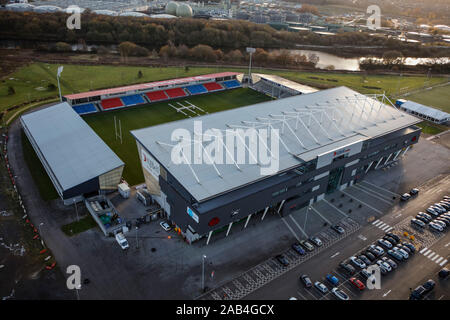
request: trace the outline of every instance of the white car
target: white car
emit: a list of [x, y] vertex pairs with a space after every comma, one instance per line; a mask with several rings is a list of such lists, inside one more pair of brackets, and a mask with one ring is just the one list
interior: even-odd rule
[[164, 230], [168, 232], [169, 230], [170, 232], [171, 228], [169, 224], [165, 221], [161, 221], [160, 224], [160, 225]]
[[126, 239], [123, 234], [124, 233], [117, 233], [115, 236], [116, 240], [123, 250], [125, 250], [129, 248], [129, 245]]
[[338, 299], [343, 300], [349, 300], [349, 296], [343, 291], [338, 289], [338, 288], [334, 287], [331, 291]]
[[380, 239], [379, 238], [378, 243], [381, 245], [389, 249], [391, 249], [393, 245], [388, 241], [384, 239]]
[[392, 268], [388, 263], [381, 260], [379, 260], [376, 262], [377, 264], [380, 268], [384, 267], [388, 272], [392, 271]]
[[444, 230], [442, 226], [433, 222], [430, 222], [429, 226], [433, 229], [440, 232], [444, 232], [442, 231]]
[[378, 256], [380, 256], [384, 254], [384, 249], [379, 246], [375, 245], [370, 245], [370, 248], [374, 251], [375, 251]]
[[430, 207], [426, 209], [427, 212], [435, 216], [439, 216], [439, 214], [434, 208]]
[[315, 288], [319, 290], [320, 292], [324, 294], [328, 292], [328, 288], [322, 283], [318, 281], [317, 280], [314, 284]]
[[311, 237], [309, 240], [317, 246], [319, 247], [323, 245], [323, 244], [320, 238], [316, 237]]
[[445, 222], [444, 222], [440, 220], [436, 219], [432, 221], [433, 223], [438, 224], [441, 226], [442, 226], [445, 230], [446, 226]]
[[358, 267], [362, 269], [366, 268], [366, 264], [360, 259], [354, 256], [353, 256], [351, 257], [350, 258], [351, 262]]

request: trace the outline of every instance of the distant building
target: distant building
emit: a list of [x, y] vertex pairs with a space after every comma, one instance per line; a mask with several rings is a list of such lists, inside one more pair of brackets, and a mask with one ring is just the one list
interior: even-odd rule
[[415, 102], [402, 99], [396, 100], [396, 105], [402, 110], [410, 114], [423, 119], [429, 121], [439, 124], [450, 124], [450, 114], [434, 108], [420, 104]]

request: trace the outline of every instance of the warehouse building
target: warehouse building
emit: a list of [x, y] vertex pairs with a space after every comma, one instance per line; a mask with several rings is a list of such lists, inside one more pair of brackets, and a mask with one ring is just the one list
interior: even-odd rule
[[83, 200], [85, 197], [116, 190], [121, 180], [124, 164], [118, 157], [74, 110], [68, 103], [64, 102], [47, 108], [26, 114], [20, 118], [20, 122], [27, 137], [59, 195], [66, 205]]
[[[131, 131], [136, 140], [147, 188], [154, 198], [165, 210], [168, 218], [181, 232], [189, 243], [205, 237], [208, 245], [213, 234], [222, 231], [227, 236], [233, 226], [241, 221], [244, 229], [253, 216], [263, 220], [268, 212], [277, 213], [283, 216], [324, 198], [325, 194], [347, 187], [361, 180], [371, 170], [380, 168], [396, 160], [418, 141], [421, 131], [414, 125], [421, 120], [397, 110], [384, 95], [365, 96], [345, 87], [339, 87], [211, 114]], [[245, 161], [237, 162], [235, 155], [237, 147], [222, 142], [223, 154], [231, 157], [225, 162], [209, 161], [197, 162], [181, 148], [181, 155], [186, 162], [174, 162], [174, 149], [178, 147], [176, 154], [180, 154], [180, 146], [190, 146], [197, 147], [201, 155], [206, 155], [209, 141], [181, 138], [174, 132], [197, 132], [201, 120], [201, 132], [216, 132], [208, 135], [215, 142], [220, 135], [228, 137], [232, 129], [258, 129], [256, 141], [247, 136], [240, 140], [247, 152]], [[259, 156], [262, 150], [278, 165], [276, 171], [269, 174], [263, 172], [265, 165], [258, 157], [250, 141], [258, 142]], [[261, 129], [278, 129], [279, 138], [266, 143], [259, 143], [263, 138]]]

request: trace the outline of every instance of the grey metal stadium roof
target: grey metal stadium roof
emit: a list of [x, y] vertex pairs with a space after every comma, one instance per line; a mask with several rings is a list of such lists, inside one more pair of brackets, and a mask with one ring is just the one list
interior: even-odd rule
[[400, 106], [403, 108], [407, 109], [407, 110], [416, 112], [422, 115], [430, 117], [435, 119], [439, 121], [443, 121], [447, 119], [450, 119], [450, 114], [434, 108], [430, 107], [411, 101], [406, 101]]
[[72, 108], [68, 103], [64, 102], [44, 109], [26, 114], [21, 117], [21, 122], [24, 127], [32, 137], [34, 141], [34, 147], [38, 147], [41, 154], [56, 179], [59, 186], [63, 191], [78, 185], [121, 166], [125, 164], [119, 158], [88, 125]]
[[292, 81], [289, 80], [276, 75], [266, 74], [252, 73], [252, 76], [260, 77], [261, 78], [274, 82], [303, 94], [311, 93], [319, 91], [318, 89], [308, 86]]
[[[304, 95], [300, 95], [206, 115], [172, 122], [160, 125], [132, 131], [132, 134], [199, 202], [267, 177], [261, 175], [259, 164], [191, 164], [174, 164], [171, 160], [172, 147], [179, 142], [170, 140], [174, 129], [183, 128], [193, 132], [194, 121], [202, 121], [203, 131], [212, 128], [219, 129], [224, 134], [226, 129], [243, 128], [270, 128], [279, 129], [280, 134], [279, 147], [279, 172], [287, 170], [328, 151], [337, 150], [341, 147], [356, 141], [378, 136], [415, 124], [420, 120], [383, 103], [387, 98], [383, 95], [365, 96], [345, 87], [338, 87]], [[193, 140], [181, 142], [194, 144]], [[246, 141], [246, 148], [250, 147]]]

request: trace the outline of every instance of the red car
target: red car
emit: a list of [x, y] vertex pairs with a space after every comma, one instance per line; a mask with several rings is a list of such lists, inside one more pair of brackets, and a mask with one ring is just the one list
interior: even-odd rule
[[350, 277], [350, 282], [357, 288], [361, 291], [365, 289], [365, 285], [359, 280], [354, 277], [352, 277], [351, 279]]

